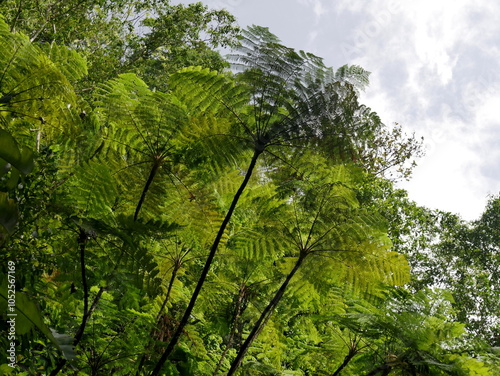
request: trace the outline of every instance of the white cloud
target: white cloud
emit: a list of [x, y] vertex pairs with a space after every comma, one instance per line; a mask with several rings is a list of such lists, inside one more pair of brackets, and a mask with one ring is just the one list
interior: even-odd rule
[[[360, 2], [341, 2], [337, 11], [352, 11], [363, 12], [368, 18], [356, 28], [357, 39], [351, 39], [353, 61], [373, 72], [370, 87], [363, 99], [388, 123], [395, 121], [425, 137], [429, 150], [427, 155], [419, 164], [411, 182], [404, 184], [413, 199], [428, 206], [461, 213], [466, 219], [476, 218], [482, 211], [488, 194], [496, 193], [500, 187], [500, 168], [485, 162], [495, 156], [500, 157], [500, 153], [492, 150], [500, 145], [500, 125], [497, 116], [500, 99], [499, 78], [496, 73], [499, 69], [500, 49], [498, 17], [500, 6], [486, 5], [468, 0], [448, 1], [425, 0], [411, 3], [402, 3], [401, 8], [377, 28], [367, 28], [368, 23], [377, 21], [389, 2], [380, 0], [371, 2], [363, 9]], [[478, 47], [491, 61], [487, 62], [477, 55]], [[393, 69], [401, 66], [400, 73]]]
[[477, 166], [479, 162], [477, 155], [469, 149], [465, 149], [460, 142], [445, 142], [437, 145], [432, 154], [426, 156], [415, 170], [412, 180], [398, 185], [408, 190], [410, 198], [422, 205], [447, 211], [456, 212], [458, 207], [463, 218], [469, 220], [476, 219], [483, 210], [486, 200], [483, 185], [484, 180], [478, 171]]
[[308, 39], [309, 43], [312, 43], [317, 39], [318, 35], [318, 30], [313, 30], [308, 33]]
[[418, 6], [409, 7], [405, 12], [409, 19], [413, 19], [414, 24], [414, 43], [416, 56], [422, 67], [426, 67], [432, 69], [442, 84], [447, 84], [453, 77], [452, 73], [458, 57], [456, 48], [457, 44], [463, 43], [464, 40], [468, 40], [470, 36], [470, 25], [468, 25], [468, 16], [470, 9], [470, 1], [466, 0], [458, 1], [442, 1], [427, 0], [419, 2]]
[[321, 17], [327, 13], [327, 9], [323, 6], [323, 4], [322, 0], [297, 0], [299, 4], [307, 7], [312, 9], [315, 15], [316, 19], [317, 23]]

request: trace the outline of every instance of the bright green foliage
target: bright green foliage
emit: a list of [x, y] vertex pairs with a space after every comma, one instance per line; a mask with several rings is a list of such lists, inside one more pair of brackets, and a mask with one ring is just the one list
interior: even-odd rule
[[[430, 375], [490, 375], [499, 355], [473, 340], [456, 318], [471, 311], [456, 307], [448, 294], [425, 289], [422, 275], [410, 279], [410, 268], [418, 257], [418, 244], [405, 240], [416, 232], [406, 219], [419, 211], [399, 196], [388, 199], [390, 183], [380, 177], [390, 168], [404, 177], [408, 170], [403, 165], [419, 147], [397, 131], [389, 132], [375, 113], [358, 102], [358, 92], [368, 84], [368, 73], [361, 68], [344, 66], [335, 72], [314, 55], [289, 49], [265, 28], [253, 27], [245, 32], [240, 46], [231, 57], [235, 74], [207, 69], [226, 65], [209, 47], [233, 44], [232, 18], [225, 12], [209, 11], [200, 4], [183, 7], [155, 1], [139, 3], [87, 1], [62, 3], [60, 11], [81, 10], [83, 18], [72, 12], [65, 20], [49, 1], [6, 2], [10, 28], [27, 30], [36, 44], [0, 22], [0, 37], [7, 55], [0, 56], [0, 117], [0, 215], [2, 275], [7, 261], [15, 261], [17, 307], [20, 320], [16, 345], [18, 371], [28, 374], [71, 375], [216, 375], [234, 371], [242, 375], [367, 375], [371, 374]], [[467, 239], [495, 254], [495, 201]], [[71, 84], [83, 85], [86, 64], [75, 48], [89, 57], [91, 92], [82, 99]], [[129, 27], [136, 15], [148, 29], [142, 36]], [[484, 274], [480, 283], [494, 291], [495, 283]], [[8, 373], [6, 355], [0, 354], [0, 372]], [[7, 295], [1, 291], [0, 307], [4, 316]], [[43, 9], [48, 10], [46, 23], [37, 23]], [[401, 287], [412, 280], [412, 295]], [[205, 66], [170, 71], [194, 63]], [[105, 47], [116, 30], [116, 44]], [[100, 55], [91, 58], [91, 50], [101, 47]], [[443, 239], [439, 250], [449, 250], [449, 244]], [[204, 44], [199, 37], [205, 32], [210, 40]], [[142, 13], [152, 9], [159, 10], [153, 16]], [[493, 259], [486, 269], [495, 272]], [[103, 26], [102, 36], [93, 32]], [[0, 331], [8, 329], [2, 320]]]
[[[86, 66], [81, 58], [65, 48], [57, 48], [48, 55], [41, 49], [34, 45], [23, 35], [11, 33], [0, 15], [0, 43], [2, 47], [2, 53], [0, 57], [0, 126], [0, 191], [0, 205], [2, 210], [0, 216], [0, 245], [1, 247], [7, 235], [13, 231], [18, 219], [18, 206], [14, 198], [23, 187], [24, 177], [33, 170], [33, 150], [39, 149], [41, 137], [55, 138], [55, 134], [63, 134], [73, 124], [71, 118], [74, 111], [70, 108], [77, 101], [66, 73], [72, 71], [72, 78], [81, 78], [86, 72]], [[36, 142], [30, 141], [34, 131], [37, 135]], [[73, 56], [67, 61], [63, 58]]]
[[[84, 60], [79, 56], [66, 48], [53, 46], [45, 46], [41, 48], [30, 42], [26, 36], [18, 34], [11, 34], [6, 24], [0, 18], [0, 42], [2, 46], [0, 81], [0, 120], [4, 127], [12, 127], [22, 121], [28, 121], [33, 127], [52, 139], [57, 135], [70, 133], [74, 130], [73, 126], [74, 120], [78, 115], [75, 108], [76, 98], [69, 80], [79, 79], [86, 74], [86, 66]], [[16, 119], [10, 125], [11, 119]]]
[[[449, 294], [445, 292], [425, 290], [412, 294], [404, 290], [394, 290], [377, 302], [377, 306], [371, 306], [359, 301], [351, 301], [345, 314], [338, 316], [339, 324], [345, 327], [349, 338], [355, 339], [353, 355], [343, 374], [373, 374], [387, 372], [405, 375], [440, 375], [451, 374], [455, 375], [490, 374], [488, 369], [479, 359], [470, 359], [470, 353], [476, 351], [472, 345], [462, 342], [465, 334], [464, 326], [450, 319], [454, 314]], [[369, 372], [364, 371], [370, 366]]]

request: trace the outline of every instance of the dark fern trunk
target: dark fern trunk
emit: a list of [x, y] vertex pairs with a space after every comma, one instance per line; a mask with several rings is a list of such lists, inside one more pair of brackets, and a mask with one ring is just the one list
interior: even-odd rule
[[346, 355], [343, 362], [332, 375], [333, 376], [338, 376], [343, 369], [347, 366], [352, 359], [357, 353], [356, 351], [350, 351], [347, 356]]
[[264, 148], [260, 149], [255, 149], [248, 169], [244, 179], [236, 193], [229, 209], [220, 227], [210, 251], [196, 287], [186, 310], [174, 334], [167, 347], [160, 358], [150, 376], [157, 376], [176, 345], [188, 321], [209, 271], [214, 258], [223, 235], [239, 200], [249, 181], [252, 175], [258, 159]]
[[161, 161], [160, 159], [156, 159], [152, 167], [149, 175], [142, 192], [134, 214], [134, 221], [138, 220], [137, 219], [145, 199], [147, 193], [157, 173], [159, 168], [161, 165]]

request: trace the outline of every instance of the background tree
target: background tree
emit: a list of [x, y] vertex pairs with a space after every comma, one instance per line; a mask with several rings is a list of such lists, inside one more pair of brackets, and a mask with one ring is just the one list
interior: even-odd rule
[[85, 93], [92, 90], [97, 85], [122, 73], [131, 72], [139, 73], [143, 79], [152, 87], [164, 90], [168, 75], [183, 67], [199, 65], [213, 69], [220, 70], [229, 66], [215, 48], [236, 45], [239, 31], [233, 16], [225, 10], [210, 10], [200, 3], [172, 5], [168, 1], [94, 0], [73, 1], [45, 0], [8, 0], [0, 2], [0, 13], [4, 14], [11, 31], [20, 31], [28, 35], [32, 42], [54, 43], [69, 46], [83, 55], [87, 60], [89, 68], [89, 75], [79, 82], [78, 89]]
[[[500, 263], [498, 230], [499, 201], [498, 197], [492, 197], [488, 203], [484, 212], [478, 220], [468, 223], [461, 220], [457, 216], [446, 213], [441, 213], [439, 225], [439, 243], [430, 248], [430, 256], [428, 261], [430, 268], [419, 273], [419, 279], [424, 280], [427, 284], [440, 286], [449, 289], [453, 295], [459, 321], [466, 323], [472, 335], [484, 338], [492, 347], [498, 347], [500, 330], [499, 303], [500, 299], [499, 278]], [[431, 271], [440, 269], [440, 273], [435, 274]]]
[[474, 337], [481, 337], [492, 346], [498, 346], [498, 299], [497, 284], [498, 256], [495, 223], [498, 197], [491, 197], [481, 217], [477, 221], [466, 222], [456, 215], [422, 207], [409, 200], [405, 191], [396, 189], [387, 181], [378, 180], [373, 182], [362, 192], [363, 200], [368, 200], [379, 209], [389, 221], [389, 233], [397, 251], [406, 255], [412, 270], [412, 288], [419, 290], [427, 288], [440, 288], [449, 289], [453, 296], [458, 321], [465, 324]]

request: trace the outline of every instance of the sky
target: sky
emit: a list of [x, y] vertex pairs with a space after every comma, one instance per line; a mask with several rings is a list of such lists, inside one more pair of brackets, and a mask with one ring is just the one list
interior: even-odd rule
[[240, 26], [245, 27], [253, 24], [267, 27], [287, 46], [313, 53], [324, 58], [327, 65], [337, 68], [345, 64], [358, 65], [371, 72], [370, 85], [361, 96], [361, 102], [372, 108], [386, 124], [399, 123], [408, 134], [424, 137], [425, 156], [420, 158], [410, 181], [397, 184], [407, 190], [410, 198], [424, 206], [460, 214], [466, 220], [478, 219], [485, 207], [488, 197], [500, 193], [500, 118], [497, 114], [500, 106], [500, 2], [492, 0], [426, 0], [412, 1], [388, 0], [203, 0], [211, 8], [223, 8], [235, 15]]

